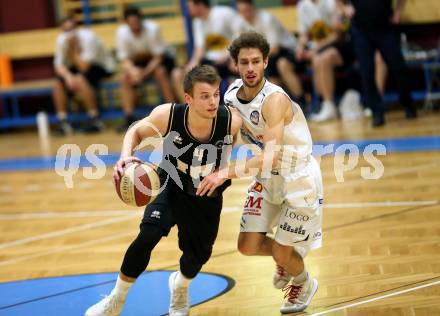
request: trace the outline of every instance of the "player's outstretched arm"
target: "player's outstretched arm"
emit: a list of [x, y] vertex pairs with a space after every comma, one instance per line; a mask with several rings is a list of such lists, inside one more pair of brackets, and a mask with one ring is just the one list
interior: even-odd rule
[[120, 158], [114, 167], [113, 180], [116, 180], [120, 178], [127, 164], [135, 162], [141, 162], [138, 158], [133, 156], [134, 152], [143, 139], [150, 137], [156, 137], [164, 135], [167, 130], [171, 104], [164, 104], [156, 107], [150, 114], [150, 115], [139, 121], [129, 128], [124, 137]]
[[[227, 179], [239, 178], [242, 175], [248, 175], [251, 171], [259, 173], [264, 170], [270, 171], [275, 167], [279, 159], [281, 147], [283, 143], [284, 126], [286, 121], [293, 117], [291, 101], [282, 93], [274, 93], [267, 98], [262, 108], [262, 114], [266, 123], [263, 140], [264, 146], [263, 152], [247, 160], [243, 168], [237, 168], [236, 163], [231, 163], [228, 168], [227, 172], [217, 171], [210, 175], [204, 178], [195, 194], [202, 196], [208, 193], [208, 196], [220, 185]], [[236, 172], [240, 169], [241, 173]]]

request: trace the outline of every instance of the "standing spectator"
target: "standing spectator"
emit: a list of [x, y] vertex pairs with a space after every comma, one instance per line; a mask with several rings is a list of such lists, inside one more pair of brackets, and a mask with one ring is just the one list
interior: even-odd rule
[[72, 125], [68, 122], [67, 111], [68, 98], [74, 93], [79, 93], [87, 111], [88, 119], [83, 128], [83, 132], [98, 132], [103, 129], [103, 125], [98, 116], [98, 112], [96, 96], [96, 88], [98, 84], [104, 77], [108, 77], [114, 69], [114, 62], [108, 51], [106, 51], [102, 42], [91, 30], [84, 28], [78, 28], [74, 18], [68, 17], [61, 22], [61, 27], [62, 33], [57, 36], [54, 63], [57, 79], [54, 85], [53, 98], [59, 123], [57, 132], [62, 135], [71, 134], [73, 131]]
[[400, 102], [405, 107], [406, 113], [406, 118], [411, 119], [417, 117], [417, 113], [414, 107], [409, 88], [406, 67], [401, 50], [399, 36], [395, 29], [394, 25], [399, 23], [405, 0], [398, 0], [394, 11], [392, 5], [392, 0], [371, 0], [367, 1], [357, 0], [351, 0], [351, 3], [345, 4], [338, 0], [339, 4], [343, 10], [346, 16], [352, 19], [352, 31], [355, 43], [357, 55], [359, 60], [362, 80], [365, 96], [367, 106], [373, 110], [373, 120], [372, 124], [376, 127], [385, 124], [384, 109], [384, 105], [375, 82], [375, 51], [379, 50], [384, 60], [391, 75], [396, 81]]
[[347, 33], [347, 29], [346, 24], [341, 21], [336, 7], [335, 0], [301, 0], [298, 5], [299, 27], [300, 36], [296, 51], [296, 56], [298, 60], [312, 60], [314, 75], [314, 86], [318, 93], [323, 99], [320, 112], [310, 117], [315, 121], [324, 121], [333, 119], [337, 117], [337, 110], [334, 102], [335, 82], [334, 68], [340, 66], [347, 66], [352, 64], [355, 58], [355, 54], [353, 45]]
[[141, 12], [136, 8], [127, 8], [124, 13], [125, 23], [118, 28], [116, 33], [117, 53], [118, 58], [122, 63], [121, 89], [122, 105], [125, 115], [125, 123], [117, 129], [121, 132], [126, 130], [135, 120], [133, 113], [136, 101], [136, 87], [142, 83], [147, 78], [152, 77], [158, 82], [165, 102], [174, 102], [174, 96], [170, 81], [169, 75], [174, 67], [174, 60], [167, 51], [167, 47], [161, 37], [159, 26], [154, 21], [142, 20]]
[[240, 33], [248, 28], [247, 23], [232, 8], [225, 6], [217, 6], [211, 7], [209, 0], [187, 0], [188, 12], [193, 19], [192, 26], [194, 38], [194, 51], [188, 63], [182, 68], [176, 68], [173, 74], [173, 80], [180, 103], [183, 99], [182, 81], [185, 73], [198, 64], [208, 64], [214, 66], [219, 73], [222, 79], [226, 79], [232, 75], [234, 71], [227, 49], [232, 40], [239, 36]]
[[265, 36], [270, 45], [270, 50], [268, 64], [265, 72], [270, 81], [277, 84], [283, 83], [291, 95], [295, 97], [299, 102], [301, 106], [304, 106], [305, 100], [302, 84], [296, 73], [297, 70], [300, 71], [304, 70], [305, 63], [298, 63], [295, 59], [295, 53], [294, 55], [296, 41], [294, 37], [281, 23], [278, 19], [269, 12], [264, 10], [257, 10], [253, 0], [237, 0], [236, 3], [238, 12], [252, 27], [255, 31]]

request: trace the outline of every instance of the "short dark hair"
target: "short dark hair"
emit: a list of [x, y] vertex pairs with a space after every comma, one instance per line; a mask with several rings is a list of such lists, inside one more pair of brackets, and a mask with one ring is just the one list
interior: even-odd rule
[[236, 4], [241, 3], [248, 4], [254, 6], [255, 6], [255, 4], [253, 0], [236, 0]]
[[197, 4], [195, 5], [201, 4], [207, 7], [211, 7], [211, 5], [210, 0], [188, 0], [191, 1], [195, 4]]
[[76, 25], [78, 24], [75, 18], [74, 14], [70, 14], [66, 16], [61, 18], [59, 21], [59, 26], [63, 26], [64, 24], [65, 23], [69, 21], [72, 22]]
[[127, 18], [131, 16], [135, 16], [139, 18], [140, 19], [142, 19], [142, 14], [140, 10], [136, 7], [126, 7], [124, 11], [124, 19], [126, 20]]
[[216, 69], [209, 65], [197, 65], [188, 72], [185, 76], [183, 83], [183, 88], [185, 93], [192, 95], [194, 86], [196, 82], [207, 83], [211, 85], [218, 83], [220, 83], [221, 79]]
[[266, 59], [269, 53], [270, 47], [269, 43], [264, 36], [254, 31], [248, 31], [242, 33], [239, 37], [234, 40], [233, 41], [228, 49], [231, 56], [235, 62], [237, 62], [240, 49], [245, 48], [256, 48], [260, 50], [262, 54], [264, 59]]

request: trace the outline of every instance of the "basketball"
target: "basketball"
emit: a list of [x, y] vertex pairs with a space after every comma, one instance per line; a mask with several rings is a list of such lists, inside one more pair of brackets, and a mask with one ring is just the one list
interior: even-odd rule
[[158, 193], [160, 186], [160, 182], [159, 177], [153, 165], [146, 163], [133, 163], [126, 168], [120, 180], [115, 183], [116, 190], [119, 197], [123, 202], [131, 206], [145, 206], [153, 201]]

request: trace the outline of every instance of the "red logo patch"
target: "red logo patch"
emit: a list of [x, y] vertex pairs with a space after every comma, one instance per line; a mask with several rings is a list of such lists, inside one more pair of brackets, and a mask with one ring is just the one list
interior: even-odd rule
[[254, 196], [248, 196], [248, 197], [244, 206], [245, 209], [253, 208], [254, 209], [261, 209], [262, 207], [262, 205], [263, 197], [259, 197], [255, 199], [254, 200]]
[[256, 192], [261, 193], [263, 189], [263, 185], [261, 184], [262, 183], [256, 182], [252, 188], [251, 191], [252, 191]]

